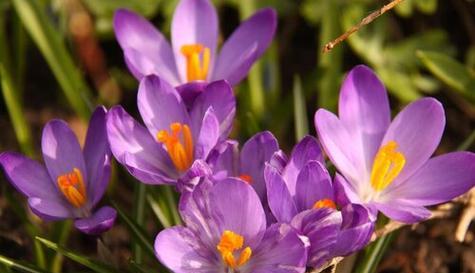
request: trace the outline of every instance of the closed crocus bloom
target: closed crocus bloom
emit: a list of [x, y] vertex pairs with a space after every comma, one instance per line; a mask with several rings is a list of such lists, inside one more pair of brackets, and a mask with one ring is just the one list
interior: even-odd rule
[[269, 45], [275, 33], [277, 22], [275, 10], [267, 8], [258, 11], [250, 18], [243, 22], [223, 45], [219, 54], [217, 53], [218, 25], [218, 19], [216, 11], [209, 0], [181, 0], [176, 8], [171, 25], [171, 46], [159, 31], [144, 18], [128, 10], [118, 10], [114, 17], [114, 30], [118, 41], [124, 52], [125, 60], [130, 70], [138, 80], [147, 75], [154, 74], [168, 81], [174, 86], [196, 81], [207, 81], [226, 80], [232, 85], [236, 85], [245, 77], [252, 65], [264, 52]]
[[267, 196], [270, 208], [277, 221], [283, 223], [288, 223], [293, 227], [298, 230], [300, 234], [308, 237], [310, 244], [307, 265], [316, 269], [332, 258], [339, 256], [345, 256], [362, 248], [367, 244], [374, 229], [374, 224], [370, 219], [368, 211], [362, 206], [340, 202], [339, 193], [333, 186], [330, 175], [323, 165], [323, 158], [320, 148], [316, 139], [310, 136], [306, 136], [295, 146], [289, 159], [281, 152], [276, 152], [270, 164], [267, 164], [265, 171], [265, 180], [267, 187]]
[[109, 111], [107, 118], [107, 130], [112, 152], [117, 160], [126, 167], [129, 172], [143, 183], [152, 184], [171, 184], [176, 185], [179, 181], [179, 187], [184, 190], [193, 177], [206, 175], [209, 171], [205, 162], [210, 152], [218, 143], [226, 138], [230, 132], [235, 112], [235, 99], [231, 87], [224, 81], [219, 81], [208, 84], [204, 87], [205, 91], [194, 98], [191, 105], [186, 105], [176, 89], [164, 80], [156, 76], [146, 76], [141, 81], [138, 93], [138, 108], [146, 127], [137, 122], [118, 105]]
[[366, 205], [375, 214], [380, 211], [390, 218], [407, 223], [413, 223], [427, 218], [432, 213], [424, 207], [449, 201], [469, 190], [475, 183], [475, 154], [468, 152], [455, 152], [431, 158], [441, 139], [445, 124], [444, 110], [440, 102], [432, 98], [422, 98], [408, 105], [391, 121], [388, 97], [385, 88], [373, 72], [365, 66], [357, 66], [347, 76], [341, 89], [339, 104], [339, 117], [323, 109], [318, 110], [315, 115], [315, 125], [324, 149], [343, 177], [337, 175], [337, 181], [345, 191], [350, 202]]
[[179, 209], [185, 225], [165, 229], [158, 234], [155, 241], [155, 247], [156, 255], [159, 261], [175, 273], [203, 272], [212, 273], [227, 273], [231, 272], [248, 273], [292, 273], [305, 272], [307, 253], [305, 244], [291, 226], [284, 224], [275, 224], [267, 228], [265, 215], [259, 198], [251, 186], [237, 179], [229, 178], [215, 182], [204, 181], [197, 186], [193, 192], [182, 195]]
[[111, 228], [116, 218], [116, 211], [112, 208], [107, 206], [93, 210], [102, 197], [107, 187], [110, 176], [110, 151], [106, 136], [105, 123], [106, 111], [104, 107], [98, 107], [91, 117], [85, 145], [82, 151], [75, 135], [64, 121], [58, 120], [51, 121], [43, 128], [42, 145], [42, 151], [45, 166], [20, 154], [12, 152], [5, 152], [0, 155], [0, 162], [10, 182], [22, 193], [28, 197], [28, 203], [33, 212], [41, 218], [47, 220], [75, 219], [74, 226], [84, 233], [97, 235]]

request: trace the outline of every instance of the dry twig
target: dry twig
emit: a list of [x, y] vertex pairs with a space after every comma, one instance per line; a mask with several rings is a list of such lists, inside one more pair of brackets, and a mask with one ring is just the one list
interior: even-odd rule
[[326, 44], [323, 49], [323, 53], [326, 53], [332, 50], [336, 45], [340, 43], [346, 39], [352, 34], [357, 31], [362, 27], [369, 24], [374, 20], [385, 13], [393, 8], [397, 5], [404, 0], [393, 0], [388, 4], [383, 6], [382, 8], [378, 10], [373, 12], [369, 15], [363, 19], [357, 24], [340, 36], [334, 40]]
[[462, 242], [464, 241], [466, 234], [470, 224], [475, 218], [475, 188], [469, 192], [469, 198], [468, 203], [466, 207], [463, 212], [456, 229], [455, 237], [457, 241]]

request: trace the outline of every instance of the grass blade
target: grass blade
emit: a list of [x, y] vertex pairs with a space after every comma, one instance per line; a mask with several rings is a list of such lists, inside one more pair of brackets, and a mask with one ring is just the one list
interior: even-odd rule
[[295, 133], [296, 139], [297, 141], [301, 140], [304, 136], [308, 134], [309, 131], [308, 126], [308, 121], [306, 107], [305, 99], [301, 81], [299, 76], [295, 76], [294, 79], [293, 89], [294, 103], [294, 111]]
[[37, 273], [48, 273], [48, 271], [43, 270], [33, 265], [26, 263], [14, 260], [15, 259], [8, 258], [4, 256], [0, 255], [0, 264], [4, 265], [8, 268], [18, 270], [22, 272]]
[[385, 252], [396, 235], [396, 232], [393, 232], [380, 238], [372, 244], [366, 248], [363, 256], [358, 265], [354, 271], [354, 273], [372, 273], [376, 272], [377, 267], [381, 260]]
[[[146, 185], [142, 183], [135, 183], [134, 212], [134, 218], [136, 222], [139, 226], [143, 226], [145, 221], [145, 217], [146, 195]], [[142, 248], [140, 243], [133, 243], [133, 254], [134, 260], [138, 263], [142, 263], [143, 257], [142, 252]]]

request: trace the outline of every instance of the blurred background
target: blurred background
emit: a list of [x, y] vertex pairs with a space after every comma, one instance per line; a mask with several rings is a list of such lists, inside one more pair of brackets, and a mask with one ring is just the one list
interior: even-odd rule
[[[339, 89], [345, 73], [357, 64], [365, 64], [373, 68], [388, 89], [393, 110], [397, 112], [408, 103], [423, 96], [432, 96], [443, 102], [446, 111], [447, 125], [438, 153], [462, 149], [474, 151], [475, 126], [475, 0], [406, 0], [358, 32], [326, 54], [322, 54], [322, 47], [388, 1], [366, 0], [214, 0], [220, 19], [220, 44], [246, 18], [260, 7], [273, 6], [279, 14], [279, 25], [274, 41], [261, 60], [254, 65], [247, 79], [234, 89], [238, 99], [237, 118], [231, 135], [242, 143], [257, 131], [270, 130], [278, 138], [281, 146], [287, 152], [306, 133], [314, 135], [313, 115], [320, 106], [336, 112]], [[39, 160], [41, 128], [52, 118], [65, 119], [83, 141], [89, 116], [95, 105], [122, 105], [137, 118], [136, 96], [138, 83], [127, 70], [120, 47], [114, 38], [112, 23], [114, 11], [119, 8], [131, 9], [145, 16], [168, 37], [177, 0], [0, 0], [0, 80], [2, 95], [0, 99], [0, 151], [20, 151]], [[80, 253], [129, 267], [131, 259], [155, 272], [162, 270], [138, 237], [143, 236], [151, 240], [162, 227], [180, 222], [172, 205], [178, 199], [171, 189], [140, 186], [122, 169], [117, 166], [105, 203], [116, 202], [122, 210], [118, 223], [96, 247], [96, 240], [70, 229], [71, 222], [45, 223], [30, 214], [23, 197], [0, 175], [0, 255], [31, 263], [53, 272], [88, 272], [85, 268], [44, 247], [33, 238], [38, 235]], [[475, 272], [475, 226], [469, 229], [463, 243], [456, 243], [453, 235], [461, 210], [456, 208], [445, 220], [430, 221], [410, 229], [406, 227], [394, 237], [376, 272]], [[17, 272], [5, 267], [0, 266], [0, 272]]]

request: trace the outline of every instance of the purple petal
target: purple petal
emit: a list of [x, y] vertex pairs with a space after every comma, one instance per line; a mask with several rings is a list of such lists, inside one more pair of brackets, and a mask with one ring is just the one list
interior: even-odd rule
[[298, 211], [310, 209], [314, 206], [315, 202], [326, 199], [334, 200], [333, 188], [331, 182], [331, 178], [328, 172], [320, 162], [316, 161], [311, 161], [307, 163], [298, 176], [295, 188], [295, 201]]
[[143, 120], [151, 135], [155, 137], [160, 130], [170, 130], [170, 125], [177, 122], [182, 124], [186, 124], [190, 125], [190, 120], [185, 106], [177, 91], [166, 81], [156, 76], [151, 75], [143, 78], [140, 83], [137, 100], [139, 110]]
[[287, 187], [286, 183], [283, 178], [273, 166], [267, 165], [265, 169], [265, 179], [267, 190], [267, 198], [270, 209], [273, 215], [274, 215], [278, 222], [290, 223], [293, 217], [298, 213], [297, 208]]
[[219, 55], [216, 65], [215, 72], [212, 79], [216, 80], [223, 79], [228, 80], [231, 85], [237, 85], [247, 74], [252, 65], [265, 51], [271, 42], [274, 36], [277, 25], [277, 16], [275, 11], [269, 8], [265, 8], [257, 12], [251, 17], [242, 23], [227, 40], [224, 44]]
[[331, 250], [337, 241], [337, 237], [342, 221], [341, 215], [338, 211], [331, 209], [310, 209], [302, 212], [295, 216], [291, 223], [294, 228], [298, 230], [300, 234], [304, 235], [309, 239], [310, 245], [308, 256], [307, 265], [311, 267], [318, 268], [331, 258]]
[[214, 148], [208, 157], [207, 161], [213, 171], [213, 178], [220, 180], [229, 177], [237, 177], [240, 175], [239, 156], [238, 142], [234, 140], [228, 140], [223, 142]]
[[287, 166], [288, 162], [288, 158], [285, 153], [281, 150], [279, 150], [274, 153], [269, 161], [269, 164], [275, 168], [279, 173], [283, 173], [284, 172], [284, 168]]
[[105, 206], [96, 211], [93, 215], [87, 218], [82, 218], [75, 221], [74, 224], [77, 229], [86, 234], [93, 235], [99, 235], [109, 230], [114, 225], [117, 214], [116, 210], [108, 206]]
[[320, 141], [327, 155], [337, 168], [348, 180], [356, 189], [363, 187], [366, 181], [365, 179], [367, 171], [365, 167], [362, 147], [353, 144], [353, 136], [348, 131], [342, 122], [332, 113], [323, 109], [319, 109], [315, 115], [315, 124]]
[[324, 163], [323, 159], [323, 155], [317, 140], [311, 136], [306, 136], [293, 148], [290, 159], [288, 163], [283, 172], [283, 175], [286, 181], [290, 191], [293, 196], [295, 193], [295, 187], [298, 175], [303, 167], [311, 160], [316, 161], [314, 160]]
[[406, 181], [402, 182], [399, 186], [386, 194], [388, 199], [404, 199], [409, 201], [413, 204], [423, 206], [427, 206], [441, 203], [449, 201], [458, 196], [470, 190], [475, 184], [475, 154], [470, 152], [453, 152], [430, 159]]
[[87, 190], [88, 192], [88, 199], [92, 208], [101, 199], [108, 185], [111, 172], [110, 165], [111, 153], [107, 137], [106, 120], [106, 109], [102, 106], [96, 108], [90, 120], [83, 152], [88, 176], [89, 186]]
[[121, 106], [116, 106], [111, 109], [107, 115], [107, 126], [108, 138], [112, 152], [117, 160], [126, 167], [129, 172], [136, 178], [144, 183], [156, 184], [173, 183], [178, 178], [178, 174], [166, 151], [154, 140], [146, 129], [135, 121]]
[[178, 92], [182, 98], [182, 99], [185, 104], [188, 111], [191, 111], [192, 108], [194, 103], [195, 99], [204, 92], [208, 84], [207, 82], [201, 81], [195, 81], [187, 83], [175, 87]]
[[340, 233], [339, 232], [337, 241], [332, 250], [332, 255], [333, 257], [349, 255], [365, 247], [368, 243], [374, 230], [374, 223], [368, 211], [363, 206], [350, 204], [341, 208], [341, 212], [343, 221]]
[[212, 107], [207, 109], [207, 110], [203, 118], [198, 137], [197, 142], [195, 146], [195, 159], [206, 159], [211, 150], [215, 147], [218, 142], [219, 136], [219, 122]]
[[391, 200], [390, 202], [382, 203], [375, 203], [374, 206], [385, 215], [393, 220], [405, 223], [410, 224], [416, 223], [424, 220], [430, 217], [431, 213], [430, 211], [422, 206], [418, 205], [402, 200]]
[[43, 130], [42, 139], [42, 149], [44, 161], [51, 178], [56, 185], [58, 177], [72, 172], [74, 168], [79, 169], [83, 177], [86, 178], [84, 182], [87, 190], [89, 187], [89, 181], [87, 181], [88, 174], [86, 170], [83, 154], [81, 148], [75, 135], [66, 123], [61, 120], [54, 120], [47, 123]]
[[335, 192], [334, 191], [335, 196], [335, 200], [338, 205], [343, 206], [344, 206], [350, 203], [360, 204], [362, 201], [353, 187], [347, 180], [338, 173], [335, 174], [334, 182], [334, 186]]
[[268, 228], [262, 241], [262, 242], [257, 249], [253, 250], [253, 255], [247, 264], [240, 268], [240, 272], [247, 273], [304, 273], [306, 268], [307, 254], [307, 250], [305, 244], [298, 235], [293, 228], [288, 225], [282, 224], [275, 224]]
[[240, 162], [241, 166], [241, 175], [249, 175], [252, 179], [251, 184], [263, 201], [266, 195], [266, 191], [264, 177], [264, 173], [265, 163], [269, 161], [272, 156], [279, 148], [276, 138], [268, 130], [257, 134], [252, 137], [243, 145]]
[[196, 186], [200, 183], [203, 178], [206, 178], [212, 175], [212, 170], [205, 161], [201, 160], [195, 160], [190, 168], [178, 179], [177, 184], [178, 191], [183, 194], [185, 192], [189, 192], [193, 191]]
[[160, 262], [172, 271], [176, 273], [187, 273], [191, 272], [204, 273], [219, 272], [219, 269], [221, 261], [219, 257], [208, 249], [200, 244], [200, 239], [193, 234], [189, 229], [178, 226], [165, 229], [157, 235], [154, 246], [156, 256]]
[[44, 220], [50, 221], [51, 220], [58, 220], [77, 217], [78, 215], [71, 205], [64, 200], [57, 200], [45, 199], [34, 197], [28, 198], [28, 203], [32, 211], [39, 217]]
[[192, 120], [192, 124], [199, 124], [201, 123], [205, 113], [209, 107], [213, 108], [220, 125], [220, 139], [225, 140], [228, 136], [231, 130], [236, 110], [236, 100], [231, 87], [226, 81], [222, 80], [223, 81], [217, 81], [212, 83], [207, 86], [205, 91], [201, 95], [196, 98], [190, 115]]
[[35, 161], [15, 152], [5, 152], [0, 155], [0, 164], [3, 168], [8, 179], [15, 188], [28, 197], [38, 197], [44, 199], [59, 201], [63, 199], [60, 193], [54, 185], [45, 167]]
[[378, 150], [384, 135], [390, 123], [390, 110], [387, 93], [385, 87], [371, 69], [363, 65], [359, 65], [352, 69], [344, 81], [340, 91], [339, 106], [339, 117], [343, 125], [352, 137], [352, 145], [356, 145], [360, 146], [363, 153], [364, 165], [367, 172], [371, 172], [374, 158]]
[[139, 80], [143, 77], [152, 74], [162, 77], [172, 84], [177, 86], [179, 82], [172, 50], [169, 44], [162, 34], [150, 23], [142, 17], [135, 13], [124, 9], [119, 9], [114, 16], [114, 29], [116, 37], [125, 54], [126, 62], [134, 76]]
[[215, 60], [215, 52], [217, 43], [218, 27], [218, 19], [216, 11], [213, 5], [207, 0], [181, 0], [176, 8], [173, 18], [171, 28], [171, 36], [173, 49], [180, 77], [182, 82], [187, 82], [186, 71], [186, 60], [181, 51], [182, 46], [193, 44], [200, 44], [210, 49], [211, 56], [208, 76], [211, 74]]
[[424, 98], [416, 101], [405, 107], [395, 118], [392, 122], [383, 140], [382, 145], [386, 144], [390, 141], [395, 141], [398, 145], [398, 151], [402, 153], [406, 160], [405, 166], [401, 172], [391, 185], [387, 189], [388, 191], [391, 187], [395, 187], [401, 182], [407, 179], [427, 161], [434, 152], [438, 145], [442, 136], [445, 124], [445, 117], [444, 110], [440, 102], [432, 98]]

